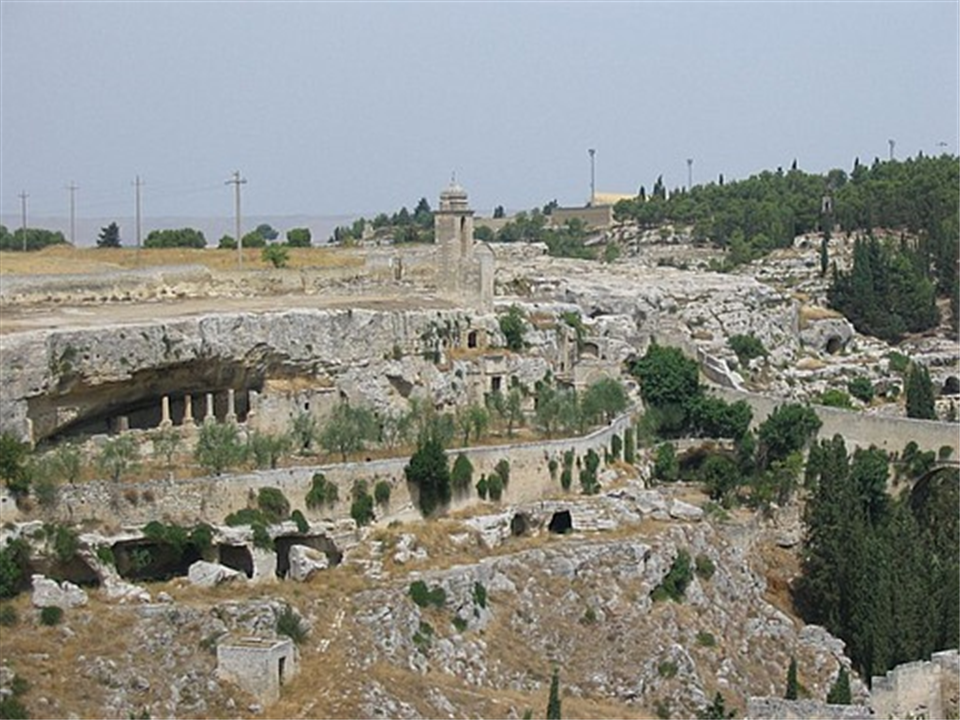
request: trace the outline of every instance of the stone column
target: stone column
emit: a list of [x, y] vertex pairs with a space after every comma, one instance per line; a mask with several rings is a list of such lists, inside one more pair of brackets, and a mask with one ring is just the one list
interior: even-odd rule
[[160, 425], [161, 428], [172, 427], [172, 422], [170, 412], [169, 396], [163, 395], [161, 402], [161, 411], [162, 415]]
[[204, 419], [204, 423], [211, 423], [216, 421], [214, 409], [214, 397], [212, 393], [206, 393], [206, 411]]
[[116, 429], [118, 433], [121, 433], [129, 431], [129, 417], [125, 415], [121, 415], [117, 417], [117, 422]]
[[227, 408], [226, 421], [232, 423], [236, 422], [237, 418], [235, 408], [235, 391], [232, 387], [227, 390]]
[[184, 415], [182, 424], [186, 426], [191, 426], [195, 424], [192, 411], [192, 397], [189, 393], [184, 396]]

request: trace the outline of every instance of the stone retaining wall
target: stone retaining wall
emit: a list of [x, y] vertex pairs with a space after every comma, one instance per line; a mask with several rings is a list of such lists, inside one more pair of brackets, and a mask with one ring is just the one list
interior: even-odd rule
[[[832, 438], [836, 433], [843, 436], [848, 447], [856, 446], [867, 447], [874, 445], [888, 452], [900, 452], [910, 440], [915, 441], [921, 449], [938, 451], [943, 445], [953, 448], [952, 458], [960, 457], [960, 423], [922, 420], [874, 415], [817, 405], [811, 405], [823, 423], [819, 433], [820, 438]], [[755, 427], [769, 416], [777, 406], [789, 403], [786, 399], [767, 396], [729, 388], [713, 388], [713, 393], [729, 402], [745, 400], [753, 410], [753, 426]]]
[[[403, 472], [409, 456], [380, 460], [281, 469], [185, 480], [157, 479], [141, 482], [116, 483], [101, 481], [61, 486], [59, 502], [54, 512], [56, 521], [77, 523], [92, 520], [113, 525], [142, 525], [154, 519], [189, 525], [200, 521], [219, 523], [230, 513], [247, 506], [261, 487], [278, 487], [291, 502], [291, 509], [301, 509], [309, 520], [349, 518], [351, 488], [356, 480], [365, 480], [370, 491], [378, 480], [387, 480], [392, 486], [390, 502], [386, 512], [378, 511], [380, 517], [411, 512], [414, 502]], [[571, 450], [581, 458], [592, 448], [602, 457], [614, 434], [621, 434], [632, 423], [632, 415], [627, 413], [614, 420], [611, 424], [585, 436], [537, 442], [448, 450], [451, 462], [461, 452], [465, 453], [474, 467], [474, 485], [482, 473], [490, 474], [500, 460], [507, 459], [510, 464], [510, 481], [502, 499], [503, 504], [530, 502], [553, 492], [560, 492], [559, 478], [551, 478], [548, 465], [551, 456], [561, 465], [563, 452]], [[307, 510], [304, 499], [317, 471], [338, 485], [340, 500], [335, 506], [316, 511]], [[8, 495], [0, 505], [0, 521], [15, 521], [22, 518]], [[473, 489], [468, 496], [452, 501], [451, 510], [471, 505], [478, 500]]]

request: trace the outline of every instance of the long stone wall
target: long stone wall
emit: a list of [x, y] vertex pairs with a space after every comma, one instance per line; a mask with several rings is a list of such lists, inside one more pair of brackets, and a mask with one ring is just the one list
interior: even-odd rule
[[[874, 415], [815, 405], [811, 405], [823, 423], [818, 437], [830, 438], [837, 434], [843, 435], [848, 446], [868, 447], [872, 445], [889, 452], [899, 452], [911, 440], [915, 441], [922, 450], [938, 450], [944, 446], [952, 447], [954, 459], [960, 455], [960, 423], [943, 422]], [[744, 400], [752, 407], [754, 427], [764, 421], [778, 405], [787, 404], [788, 400], [727, 388], [714, 388], [713, 393], [729, 402]]]
[[[291, 503], [292, 509], [301, 509], [309, 520], [349, 518], [351, 488], [356, 480], [365, 480], [370, 488], [381, 479], [392, 485], [390, 502], [383, 517], [411, 515], [415, 501], [405, 480], [404, 468], [409, 461], [408, 456], [389, 459], [261, 471], [219, 477], [208, 477], [185, 480], [157, 479], [140, 482], [121, 482], [98, 481], [61, 486], [59, 501], [53, 513], [57, 521], [77, 523], [90, 520], [112, 525], [139, 526], [156, 519], [184, 524], [200, 522], [221, 523], [226, 515], [247, 506], [261, 487], [279, 488]], [[547, 441], [448, 450], [451, 461], [460, 452], [464, 452], [474, 466], [474, 484], [482, 473], [490, 474], [501, 459], [510, 462], [510, 481], [502, 499], [504, 504], [530, 502], [561, 490], [558, 479], [552, 479], [548, 466], [550, 458], [556, 458], [559, 464], [565, 451], [572, 450], [581, 458], [592, 448], [602, 457], [614, 434], [622, 434], [633, 420], [629, 412], [614, 420], [611, 424], [585, 436]], [[305, 507], [305, 497], [317, 471], [338, 486], [340, 500], [336, 505], [314, 512]], [[0, 506], [0, 522], [22, 520], [13, 502], [7, 498]], [[451, 511], [477, 502], [475, 490], [451, 503]]]

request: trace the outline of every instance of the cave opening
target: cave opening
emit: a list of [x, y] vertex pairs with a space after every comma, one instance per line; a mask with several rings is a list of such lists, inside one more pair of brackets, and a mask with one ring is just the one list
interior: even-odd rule
[[517, 537], [527, 535], [530, 531], [531, 522], [529, 517], [526, 513], [518, 512], [513, 517], [511, 521], [511, 535]]
[[572, 517], [570, 511], [566, 510], [554, 512], [548, 526], [549, 532], [556, 534], [566, 534], [573, 531]]
[[190, 543], [182, 549], [165, 542], [147, 540], [119, 541], [112, 546], [117, 570], [122, 578], [134, 581], [164, 581], [176, 577], [182, 577], [187, 575], [190, 567], [193, 563], [203, 559], [199, 549]]
[[343, 558], [343, 554], [332, 540], [325, 535], [290, 535], [275, 537], [274, 544], [277, 556], [276, 575], [280, 578], [284, 578], [288, 575], [290, 567], [290, 549], [295, 545], [300, 545], [324, 552], [327, 556], [330, 568], [339, 565]]
[[219, 544], [217, 547], [219, 564], [237, 571], [244, 573], [248, 579], [252, 578], [254, 573], [254, 564], [252, 555], [249, 549], [243, 545], [239, 545]]

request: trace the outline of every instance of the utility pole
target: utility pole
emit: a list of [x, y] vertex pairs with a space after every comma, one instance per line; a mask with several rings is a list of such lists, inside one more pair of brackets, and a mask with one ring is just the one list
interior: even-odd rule
[[246, 183], [246, 179], [241, 178], [240, 171], [235, 171], [231, 180], [227, 180], [225, 184], [233, 184], [235, 187], [235, 209], [236, 237], [238, 252], [238, 265], [239, 271], [243, 269], [242, 237], [241, 234], [241, 209], [240, 186]]
[[688, 192], [692, 189], [692, 176], [693, 158], [687, 158], [686, 162], [688, 167], [688, 184], [687, 188]]
[[139, 253], [141, 246], [141, 194], [140, 189], [144, 184], [139, 175], [137, 175], [134, 182], [132, 184], [135, 188], [135, 214], [136, 236], [136, 244], [138, 256], [138, 265], [139, 263]]
[[27, 248], [27, 205], [26, 201], [29, 196], [25, 191], [21, 191], [19, 197], [21, 200], [21, 224], [23, 247], [23, 251], [26, 252]]
[[895, 139], [888, 139], [889, 149], [889, 157], [890, 161], [894, 161], [894, 157]]
[[70, 192], [70, 241], [76, 248], [75, 227], [75, 191], [79, 189], [73, 181], [66, 189]]
[[595, 203], [595, 158], [596, 150], [592, 148], [587, 150], [590, 157], [591, 168], [590, 195], [590, 206], [593, 207]]

